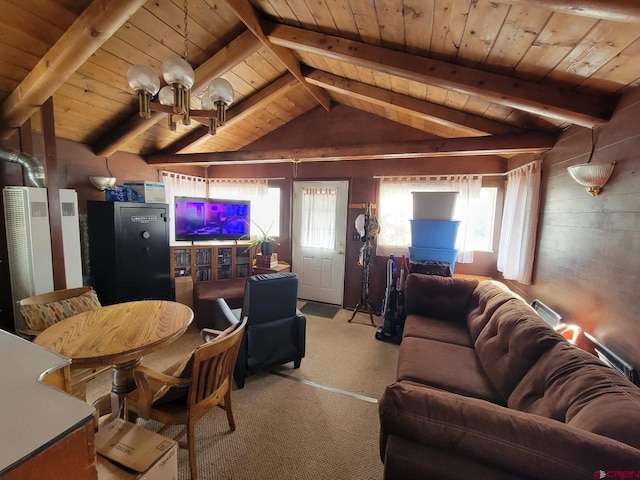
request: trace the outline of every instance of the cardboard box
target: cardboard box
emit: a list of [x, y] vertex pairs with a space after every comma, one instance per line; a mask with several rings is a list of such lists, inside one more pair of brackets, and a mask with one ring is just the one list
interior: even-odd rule
[[132, 202], [153, 203], [166, 203], [165, 190], [164, 184], [159, 182], [139, 181], [127, 181], [123, 183], [127, 189], [128, 201]]
[[98, 480], [177, 480], [178, 476], [177, 460], [178, 454], [178, 443], [174, 440], [121, 419], [116, 419], [111, 422], [102, 426], [95, 436], [96, 449], [98, 454]]

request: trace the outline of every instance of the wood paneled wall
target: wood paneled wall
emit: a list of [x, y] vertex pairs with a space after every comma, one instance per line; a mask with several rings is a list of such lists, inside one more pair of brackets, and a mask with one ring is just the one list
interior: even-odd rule
[[599, 340], [636, 366], [640, 367], [640, 298], [638, 287], [640, 283], [640, 127], [640, 88], [636, 88], [623, 98], [610, 122], [595, 131], [595, 147], [591, 163], [616, 162], [615, 169], [609, 181], [599, 196], [593, 197], [569, 177], [566, 167], [587, 162], [591, 148], [591, 130], [576, 127], [566, 130], [554, 148], [544, 156], [542, 179], [542, 199], [533, 285], [529, 286], [510, 284], [530, 299], [538, 298], [562, 314], [566, 322], [575, 323], [596, 336]]

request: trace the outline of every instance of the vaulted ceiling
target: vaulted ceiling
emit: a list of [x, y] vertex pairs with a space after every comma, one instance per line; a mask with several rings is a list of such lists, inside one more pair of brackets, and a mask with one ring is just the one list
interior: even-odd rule
[[[521, 152], [542, 152], [552, 146], [556, 133], [573, 124], [593, 128], [608, 121], [622, 93], [640, 84], [640, 3], [623, 0], [329, 0], [188, 0], [188, 59], [197, 73], [191, 104], [198, 109], [203, 88], [211, 78], [223, 77], [231, 83], [236, 94], [225, 124], [212, 137], [207, 126], [196, 121], [171, 131], [164, 113], [154, 112], [149, 120], [138, 117], [138, 100], [127, 84], [127, 69], [133, 64], [147, 64], [159, 73], [163, 59], [184, 52], [185, 0], [0, 0], [0, 139], [6, 139], [28, 120], [36, 131], [42, 127], [38, 109], [52, 96], [57, 137], [89, 145], [98, 156], [110, 156], [118, 150], [140, 154], [151, 163], [163, 163], [169, 155], [180, 154], [178, 161], [206, 164], [226, 157], [248, 162], [254, 154], [245, 151], [248, 145], [312, 109], [342, 104], [424, 131], [428, 140], [416, 143], [408, 152], [417, 156], [486, 153], [509, 156]], [[376, 147], [354, 147], [347, 153], [355, 158], [398, 155], [407, 149], [396, 144]], [[324, 155], [318, 150], [297, 155]]]

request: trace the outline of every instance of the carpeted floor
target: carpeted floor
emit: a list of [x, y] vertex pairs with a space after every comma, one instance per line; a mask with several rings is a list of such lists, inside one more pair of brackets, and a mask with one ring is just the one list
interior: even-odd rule
[[331, 319], [342, 309], [339, 306], [308, 301], [299, 309], [306, 315], [311, 315]]
[[[306, 355], [299, 369], [294, 369], [292, 364], [281, 366], [274, 373], [264, 372], [247, 378], [245, 388], [233, 391], [232, 398], [237, 428], [235, 432], [229, 432], [224, 411], [215, 408], [197, 424], [199, 479], [204, 480], [214, 479], [342, 480], [381, 479], [383, 467], [378, 454], [379, 423], [376, 403], [387, 385], [394, 381], [399, 346], [377, 341], [367, 313], [357, 313], [352, 323], [347, 322], [353, 312], [341, 309], [330, 323], [323, 318], [307, 314], [307, 336]], [[163, 350], [144, 358], [143, 363], [157, 369], [165, 368], [184, 356], [199, 343], [198, 331], [193, 325], [181, 339]], [[86, 398], [91, 401], [109, 390], [110, 374], [106, 372], [88, 385]], [[179, 479], [189, 479], [187, 452], [181, 449], [179, 453]], [[139, 420], [140, 424], [156, 430], [156, 424]]]

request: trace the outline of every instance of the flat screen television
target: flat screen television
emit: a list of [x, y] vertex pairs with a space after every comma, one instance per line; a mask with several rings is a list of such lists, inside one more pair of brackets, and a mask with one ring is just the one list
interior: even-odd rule
[[249, 239], [250, 219], [250, 201], [186, 197], [175, 197], [175, 208], [174, 212], [175, 224], [175, 241], [200, 241]]

